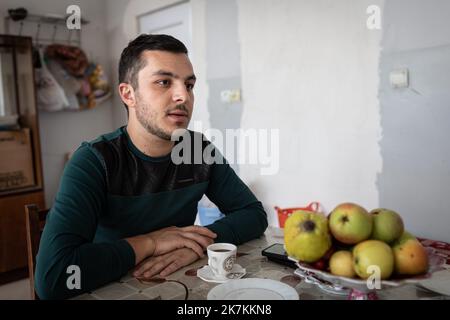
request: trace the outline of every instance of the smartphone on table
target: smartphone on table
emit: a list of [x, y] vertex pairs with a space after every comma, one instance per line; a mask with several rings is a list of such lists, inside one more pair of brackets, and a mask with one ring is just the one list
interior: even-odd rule
[[262, 250], [262, 255], [265, 256], [271, 261], [282, 264], [295, 269], [297, 268], [296, 263], [288, 258], [288, 254], [286, 253], [284, 249], [284, 245], [280, 243], [276, 243]]

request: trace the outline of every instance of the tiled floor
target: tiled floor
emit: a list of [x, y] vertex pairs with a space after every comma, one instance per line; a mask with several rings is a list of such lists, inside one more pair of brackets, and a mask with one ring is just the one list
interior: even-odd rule
[[29, 282], [28, 278], [26, 279], [20, 280], [15, 282], [7, 283], [9, 284], [0, 285], [0, 300], [29, 300], [30, 298], [30, 289]]

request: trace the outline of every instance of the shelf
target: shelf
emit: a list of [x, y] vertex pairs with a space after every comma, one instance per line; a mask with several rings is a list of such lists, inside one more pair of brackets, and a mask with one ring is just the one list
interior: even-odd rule
[[[32, 37], [34, 44], [50, 44], [55, 42], [72, 44], [79, 46], [81, 45], [81, 29], [68, 29], [67, 24], [67, 19], [73, 15], [71, 14], [64, 15], [60, 14], [50, 14], [40, 15], [27, 13], [26, 17], [21, 19], [17, 17], [13, 19], [10, 12], [9, 15], [4, 18], [4, 29], [7, 34], [15, 34], [19, 36], [26, 34]], [[63, 39], [56, 37], [57, 31], [59, 31], [62, 30], [68, 35], [68, 39]], [[89, 21], [81, 17], [80, 20], [81, 25], [85, 25], [89, 23]], [[73, 32], [77, 35], [77, 39], [72, 39]], [[40, 36], [41, 33], [45, 34], [47, 36]]]
[[[14, 20], [9, 16], [5, 17], [5, 20], [9, 20], [15, 23], [28, 22], [39, 24], [43, 24], [60, 25], [66, 26], [66, 22], [67, 20], [71, 15], [65, 15], [50, 14], [42, 15], [28, 14], [25, 19], [19, 20]], [[81, 19], [81, 24], [84, 25], [89, 23], [90, 22], [82, 18]]]

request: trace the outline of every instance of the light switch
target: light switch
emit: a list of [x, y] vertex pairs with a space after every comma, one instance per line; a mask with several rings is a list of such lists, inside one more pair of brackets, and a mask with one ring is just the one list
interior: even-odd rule
[[391, 71], [389, 76], [391, 87], [395, 89], [400, 88], [407, 88], [409, 84], [409, 80], [408, 69], [398, 69]]

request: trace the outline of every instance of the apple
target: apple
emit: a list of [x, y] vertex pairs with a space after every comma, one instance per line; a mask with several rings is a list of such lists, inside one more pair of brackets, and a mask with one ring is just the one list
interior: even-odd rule
[[385, 242], [389, 244], [396, 240], [403, 234], [404, 230], [404, 224], [402, 219], [399, 214], [392, 210], [382, 208], [378, 208], [371, 211], [373, 219], [373, 229], [371, 238], [376, 240], [380, 240]]
[[401, 243], [399, 242], [404, 242], [409, 239], [412, 239], [418, 241], [416, 237], [412, 234], [409, 232], [405, 230], [399, 239], [398, 239], [391, 245], [395, 245]]
[[329, 249], [322, 258], [327, 262], [328, 262], [333, 254], [337, 251], [335, 247], [333, 246], [333, 242], [331, 246]]
[[320, 270], [324, 270], [324, 271], [329, 269], [329, 261], [331, 257], [334, 253], [336, 251], [332, 244], [331, 246], [327, 252], [318, 260], [312, 264], [312, 268], [313, 267]]
[[391, 247], [382, 241], [376, 240], [366, 240], [356, 245], [353, 250], [353, 265], [356, 273], [360, 278], [366, 279], [371, 276], [373, 271], [368, 267], [374, 266], [378, 266], [380, 273], [380, 279], [386, 279], [390, 277], [394, 269], [394, 255]]
[[284, 239], [286, 250], [289, 256], [302, 261], [310, 263], [315, 262], [324, 256], [331, 247], [331, 237], [328, 228], [328, 221], [324, 214], [314, 212], [298, 210], [294, 212], [286, 221], [284, 229]]
[[335, 275], [347, 277], [352, 278], [356, 275], [353, 266], [353, 257], [351, 252], [342, 250], [334, 253], [331, 257], [329, 262], [330, 272]]
[[373, 225], [372, 216], [362, 207], [353, 203], [344, 203], [339, 205], [330, 213], [329, 220], [329, 227], [332, 234], [339, 242], [346, 244], [355, 244], [369, 238], [372, 232]]
[[427, 272], [429, 264], [427, 251], [423, 246], [417, 239], [407, 232], [405, 232], [397, 241], [393, 243], [392, 247], [394, 255], [395, 263], [395, 273], [402, 275], [415, 275], [425, 273]]
[[327, 261], [323, 258], [322, 258], [318, 260], [312, 264], [313, 267], [319, 270], [323, 270], [323, 271], [327, 269]]

